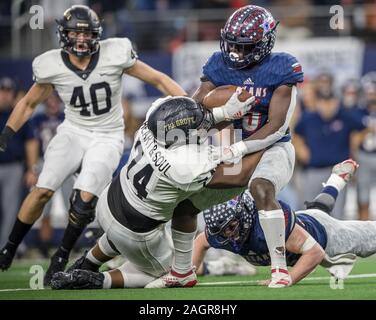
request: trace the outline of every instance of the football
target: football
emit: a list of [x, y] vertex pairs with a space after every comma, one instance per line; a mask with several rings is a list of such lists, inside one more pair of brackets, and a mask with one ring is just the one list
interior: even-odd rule
[[232, 95], [238, 88], [242, 91], [239, 96], [239, 100], [243, 102], [245, 101], [253, 95], [246, 90], [236, 86], [232, 85], [223, 85], [225, 86], [221, 86], [217, 87], [211, 91], [205, 96], [203, 101], [203, 105], [208, 108], [213, 108], [222, 106], [229, 100]]

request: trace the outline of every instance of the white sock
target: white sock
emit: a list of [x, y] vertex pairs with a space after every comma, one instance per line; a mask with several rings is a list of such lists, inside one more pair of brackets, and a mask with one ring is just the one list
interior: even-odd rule
[[172, 266], [174, 270], [180, 273], [187, 273], [192, 267], [192, 261], [193, 241], [197, 232], [187, 233], [181, 232], [171, 228], [173, 241], [175, 250], [174, 251], [174, 257], [173, 266]]
[[95, 258], [93, 254], [92, 253], [93, 249], [90, 249], [90, 250], [87, 255], [86, 258], [91, 262], [94, 264], [99, 265], [97, 266], [101, 266], [104, 263]]
[[287, 269], [286, 261], [285, 248], [285, 223], [284, 214], [281, 208], [274, 210], [267, 211], [263, 210], [259, 210], [259, 218], [260, 224], [264, 233], [271, 259], [271, 265], [272, 269], [277, 268]]
[[103, 272], [104, 277], [103, 288], [104, 289], [110, 289], [112, 284], [112, 281], [111, 276], [109, 272]]
[[340, 192], [346, 185], [346, 181], [342, 178], [336, 174], [332, 173], [330, 177], [328, 179], [326, 183], [324, 183], [324, 186], [331, 186], [335, 188]]

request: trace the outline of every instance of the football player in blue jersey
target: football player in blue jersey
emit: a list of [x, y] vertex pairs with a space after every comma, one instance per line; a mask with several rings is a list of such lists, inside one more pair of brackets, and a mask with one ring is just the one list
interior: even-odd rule
[[303, 81], [303, 74], [301, 66], [296, 58], [286, 53], [270, 53], [275, 43], [277, 22], [269, 11], [259, 6], [249, 5], [239, 9], [232, 14], [221, 31], [220, 51], [213, 53], [204, 66], [200, 86], [192, 97], [196, 100], [202, 102], [207, 93], [219, 86], [226, 85], [234, 85], [247, 88], [255, 97], [256, 102], [250, 112], [242, 118], [233, 122], [234, 129], [241, 130], [243, 140], [236, 143], [226, 150], [229, 159], [242, 157], [243, 155], [265, 149], [263, 156], [249, 182], [248, 187], [258, 209], [259, 219], [261, 227], [264, 232], [271, 258], [272, 278], [269, 286], [276, 288], [287, 286], [292, 282], [287, 270], [285, 252], [285, 244], [284, 215], [280, 204], [276, 199], [276, 195], [289, 181], [293, 172], [295, 157], [295, 153], [289, 132], [289, 125], [296, 103], [296, 84]]
[[[338, 194], [354, 174], [358, 166], [356, 162], [350, 159], [334, 166], [331, 174], [320, 194], [311, 202], [306, 202], [307, 209], [294, 213], [288, 205], [280, 201], [284, 214], [285, 223], [287, 264], [293, 267], [290, 273], [291, 279], [291, 284], [295, 284], [306, 276], [320, 264], [328, 269], [331, 274], [340, 279], [344, 279], [350, 272], [357, 256], [366, 257], [376, 253], [376, 221], [343, 221], [333, 218], [329, 214], [333, 208]], [[252, 264], [266, 266], [271, 265], [271, 259], [264, 234], [254, 200], [249, 192], [246, 191], [236, 198], [203, 211], [206, 224], [206, 230], [198, 236], [195, 241], [193, 264], [199, 267], [197, 274], [202, 274], [204, 269], [202, 263], [206, 250], [212, 247], [228, 250], [242, 256]]]

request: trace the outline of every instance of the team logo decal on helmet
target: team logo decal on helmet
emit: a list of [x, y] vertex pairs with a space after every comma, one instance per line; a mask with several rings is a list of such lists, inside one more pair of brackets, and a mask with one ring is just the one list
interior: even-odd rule
[[[87, 6], [81, 5], [74, 5], [65, 11], [62, 18], [56, 21], [58, 25], [57, 30], [60, 46], [64, 51], [80, 56], [87, 56], [96, 53], [99, 49], [99, 43], [102, 33], [102, 28], [100, 20], [95, 12]], [[76, 34], [82, 33], [89, 34], [89, 36], [85, 36], [83, 40], [76, 37], [69, 36], [69, 32], [75, 32]]]
[[156, 104], [153, 104], [153, 109], [147, 117], [148, 127], [153, 134], [157, 142], [161, 145], [167, 148], [173, 145], [176, 146], [193, 143], [203, 143], [207, 136], [207, 131], [214, 126], [214, 120], [211, 112], [192, 99], [187, 97], [171, 97], [162, 99], [156, 101]]
[[269, 11], [261, 7], [252, 5], [248, 5], [239, 9], [232, 14], [221, 31], [221, 38], [220, 43], [223, 59], [230, 68], [237, 69], [241, 69], [258, 62], [262, 61], [271, 51], [275, 43], [276, 29], [278, 23], [273, 17]]

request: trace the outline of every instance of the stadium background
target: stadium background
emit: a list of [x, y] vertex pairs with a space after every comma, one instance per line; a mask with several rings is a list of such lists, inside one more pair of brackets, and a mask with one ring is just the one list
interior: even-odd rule
[[[0, 4], [0, 78], [10, 77], [16, 85], [17, 94], [15, 99], [19, 99], [32, 84], [31, 60], [37, 55], [47, 50], [58, 47], [54, 20], [62, 15], [65, 9], [74, 4], [86, 4], [95, 10], [104, 20], [104, 29], [103, 38], [124, 36], [131, 39], [141, 60], [170, 75], [191, 94], [198, 85], [202, 66], [213, 51], [219, 50], [219, 32], [226, 19], [236, 8], [250, 3], [263, 6], [269, 9], [280, 23], [277, 33], [277, 41], [274, 51], [286, 51], [296, 56], [302, 65], [306, 80], [299, 88], [299, 102], [294, 123], [298, 120], [304, 108], [315, 105], [315, 90], [320, 76], [329, 74], [333, 76], [333, 91], [338, 99], [344, 100], [344, 85], [352, 83], [359, 94], [357, 102], [352, 108], [361, 108], [364, 103], [361, 88], [361, 79], [364, 75], [376, 70], [376, 3], [372, 1], [342, 0], [335, 1], [325, 0], [271, 0], [257, 1], [235, 0], [230, 1], [222, 0], [191, 1], [185, 0], [137, 0], [109, 1], [99, 0], [63, 1], [43, 0], [39, 1], [3, 0]], [[53, 202], [49, 216], [44, 223], [37, 223], [19, 252], [21, 258], [38, 257], [45, 255], [47, 251], [29, 250], [27, 248], [47, 248], [56, 244], [62, 234], [61, 229], [66, 226], [67, 216], [62, 193]], [[156, 90], [132, 78], [124, 76], [123, 95], [123, 103], [125, 114], [127, 144], [124, 152], [123, 163], [126, 161], [133, 135], [142, 121], [148, 107], [158, 94]], [[296, 209], [302, 207], [300, 190], [306, 181], [302, 181], [303, 164], [298, 161], [293, 179], [280, 197], [286, 200]], [[347, 191], [347, 199], [343, 219], [358, 219], [356, 181]], [[29, 26], [30, 15], [29, 8], [33, 5], [40, 5], [44, 10], [44, 30], [32, 30]], [[344, 10], [344, 29], [330, 29], [330, 20], [334, 14], [330, 12], [331, 5], [341, 5]], [[87, 232], [77, 247], [91, 243], [95, 239]], [[370, 218], [376, 220], [376, 204], [374, 199], [370, 207]], [[1, 210], [0, 221], [7, 214], [6, 210]], [[1, 197], [1, 204], [13, 200]], [[38, 109], [38, 113], [45, 112], [42, 104]], [[26, 195], [28, 186], [19, 191]], [[3, 180], [0, 188], [6, 188], [6, 184]], [[374, 189], [372, 199], [376, 198]]]

